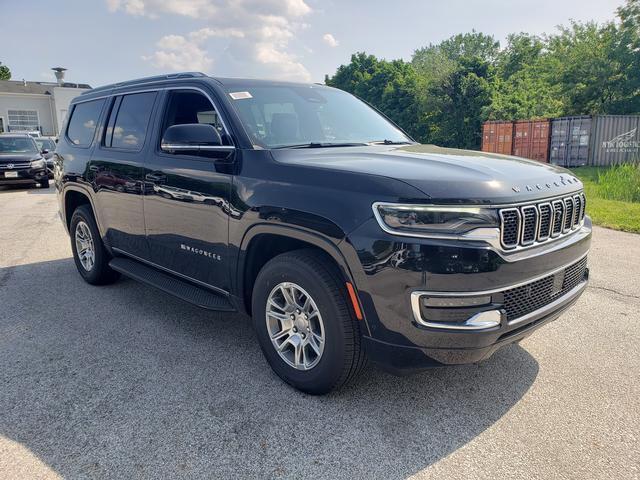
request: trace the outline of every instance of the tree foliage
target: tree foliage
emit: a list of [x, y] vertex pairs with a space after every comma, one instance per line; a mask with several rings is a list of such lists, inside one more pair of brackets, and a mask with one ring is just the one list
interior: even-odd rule
[[540, 36], [518, 33], [509, 35], [504, 49], [492, 36], [477, 32], [456, 35], [439, 43], [416, 49], [410, 63], [400, 60], [387, 61], [362, 52], [352, 55], [350, 63], [339, 67], [334, 75], [326, 78], [326, 83], [353, 93], [379, 109], [420, 142], [467, 148], [479, 148], [481, 125], [485, 120], [509, 120], [599, 113], [618, 114], [640, 113], [640, 0], [628, 0], [617, 12], [616, 19], [603, 24], [572, 22], [550, 35]]
[[0, 64], [0, 80], [10, 80], [11, 78], [11, 72], [9, 68], [5, 65], [3, 65], [1, 61]]

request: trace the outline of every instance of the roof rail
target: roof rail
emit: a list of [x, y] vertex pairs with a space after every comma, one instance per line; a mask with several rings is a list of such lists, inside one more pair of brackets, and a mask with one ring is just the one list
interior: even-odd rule
[[117, 83], [110, 84], [95, 88], [81, 93], [83, 95], [101, 91], [114, 89], [126, 86], [133, 86], [158, 81], [174, 79], [193, 78], [206, 77], [207, 75], [201, 72], [183, 72], [179, 73], [160, 75], [141, 78]]

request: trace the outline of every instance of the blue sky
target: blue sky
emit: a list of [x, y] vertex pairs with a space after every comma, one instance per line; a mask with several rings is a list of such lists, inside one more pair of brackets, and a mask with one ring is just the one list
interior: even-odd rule
[[482, 0], [394, 0], [85, 0], [51, 1], [0, 0], [1, 61], [12, 69], [13, 79], [54, 80], [50, 67], [61, 66], [68, 68], [67, 80], [96, 85], [172, 71], [197, 70], [215, 75], [278, 78], [320, 82], [357, 51], [365, 51], [387, 59], [402, 58], [409, 59], [415, 49], [472, 29], [493, 35], [502, 42], [508, 33], [522, 31], [539, 34], [553, 32], [557, 24], [567, 24], [570, 19], [604, 21], [611, 19], [622, 0]]

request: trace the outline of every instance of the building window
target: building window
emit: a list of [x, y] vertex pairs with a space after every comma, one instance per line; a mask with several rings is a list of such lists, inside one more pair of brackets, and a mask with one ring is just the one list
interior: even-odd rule
[[0, 133], [4, 133], [5, 129], [4, 125], [4, 121], [3, 117], [0, 117]]
[[39, 121], [38, 112], [34, 110], [8, 110], [8, 128], [10, 132], [23, 131], [39, 131], [40, 127]]

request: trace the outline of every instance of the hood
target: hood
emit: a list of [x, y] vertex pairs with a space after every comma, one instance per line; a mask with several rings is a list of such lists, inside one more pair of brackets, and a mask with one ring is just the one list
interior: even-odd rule
[[414, 144], [398, 146], [371, 146], [338, 148], [276, 149], [272, 153], [276, 161], [339, 171], [346, 171], [392, 178], [402, 181], [420, 190], [435, 203], [515, 203], [562, 195], [580, 190], [583, 184], [568, 170], [555, 166], [521, 158], [484, 152], [444, 148], [431, 145]]
[[27, 163], [31, 161], [41, 159], [42, 157], [39, 153], [17, 153], [13, 154], [9, 153], [0, 153], [0, 165], [12, 164]]

